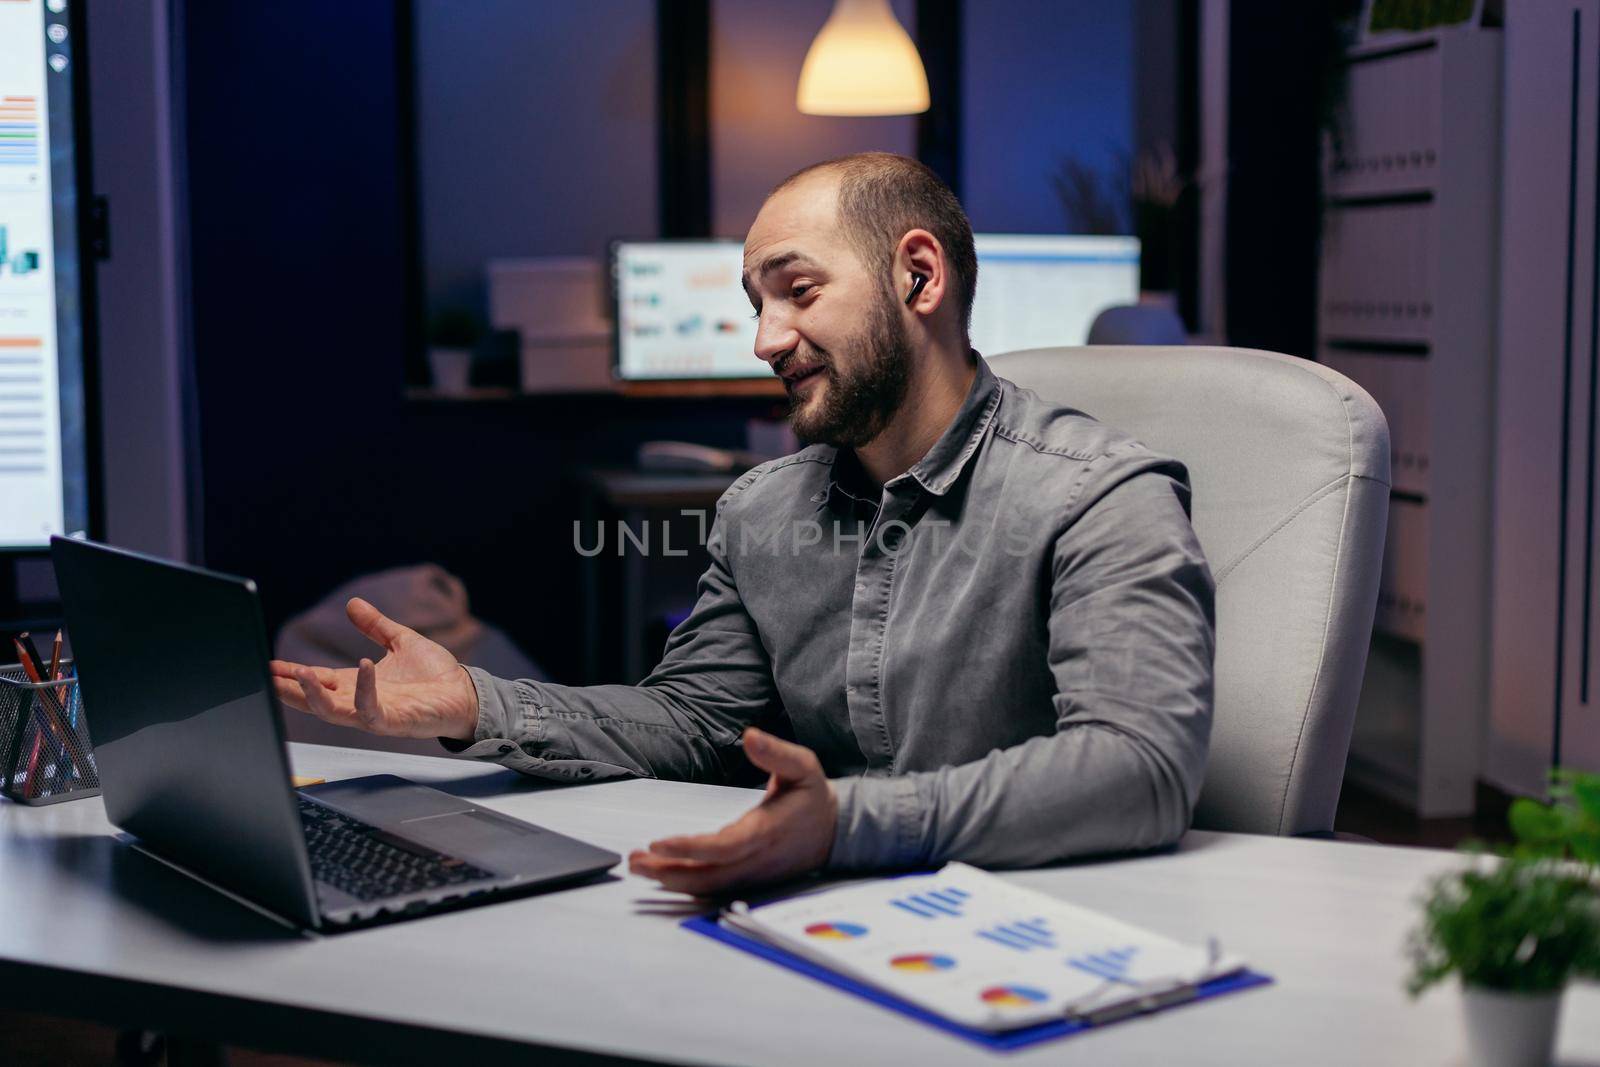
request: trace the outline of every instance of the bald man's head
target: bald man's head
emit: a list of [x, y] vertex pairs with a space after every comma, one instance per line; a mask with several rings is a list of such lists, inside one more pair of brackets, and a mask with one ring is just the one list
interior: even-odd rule
[[865, 152], [832, 159], [801, 169], [774, 188], [767, 199], [806, 181], [829, 181], [837, 184], [837, 225], [866, 265], [889, 286], [895, 251], [902, 237], [913, 229], [925, 229], [934, 236], [944, 250], [955, 283], [953, 295], [963, 333], [969, 329], [978, 271], [971, 224], [954, 193], [931, 169], [915, 159], [884, 152]]

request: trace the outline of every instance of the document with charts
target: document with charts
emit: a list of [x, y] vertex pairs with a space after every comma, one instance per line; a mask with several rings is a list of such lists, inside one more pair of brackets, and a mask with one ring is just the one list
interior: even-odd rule
[[728, 928], [786, 950], [960, 1024], [997, 1032], [1060, 1018], [1116, 1010], [1118, 1006], [1183, 991], [1244, 968], [1244, 961], [1206, 946], [1187, 945], [1044, 894], [1015, 885], [964, 863], [950, 863], [934, 874], [870, 881], [754, 908], [734, 905], [719, 920]]

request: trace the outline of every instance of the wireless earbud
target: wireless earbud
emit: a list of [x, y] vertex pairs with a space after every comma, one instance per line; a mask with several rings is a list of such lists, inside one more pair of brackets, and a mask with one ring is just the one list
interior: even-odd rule
[[905, 301], [906, 306], [910, 306], [925, 286], [928, 280], [926, 277], [919, 274], [913, 274], [913, 284], [909, 293]]

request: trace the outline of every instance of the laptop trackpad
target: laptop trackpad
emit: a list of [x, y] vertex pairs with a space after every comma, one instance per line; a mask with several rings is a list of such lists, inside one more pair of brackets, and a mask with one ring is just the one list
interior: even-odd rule
[[394, 775], [373, 775], [312, 786], [302, 790], [305, 794], [356, 817], [380, 826], [389, 826], [412, 819], [470, 811], [474, 806], [470, 803], [435, 789], [420, 786]]
[[439, 852], [456, 856], [483, 865], [493, 865], [496, 861], [523, 853], [542, 832], [531, 826], [501, 820], [480, 810], [407, 821], [395, 829], [404, 836]]

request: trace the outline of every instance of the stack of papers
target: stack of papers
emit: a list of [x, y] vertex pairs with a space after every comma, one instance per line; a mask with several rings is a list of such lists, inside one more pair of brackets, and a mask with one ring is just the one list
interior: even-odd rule
[[1066, 1018], [1098, 1021], [1192, 997], [1198, 984], [1242, 970], [1245, 961], [1221, 954], [1214, 945], [1193, 947], [1006, 881], [963, 863], [950, 863], [936, 873], [883, 880], [843, 887], [753, 909], [738, 903], [721, 914], [722, 926], [782, 949], [962, 1025], [988, 1031], [1001, 1031]]

